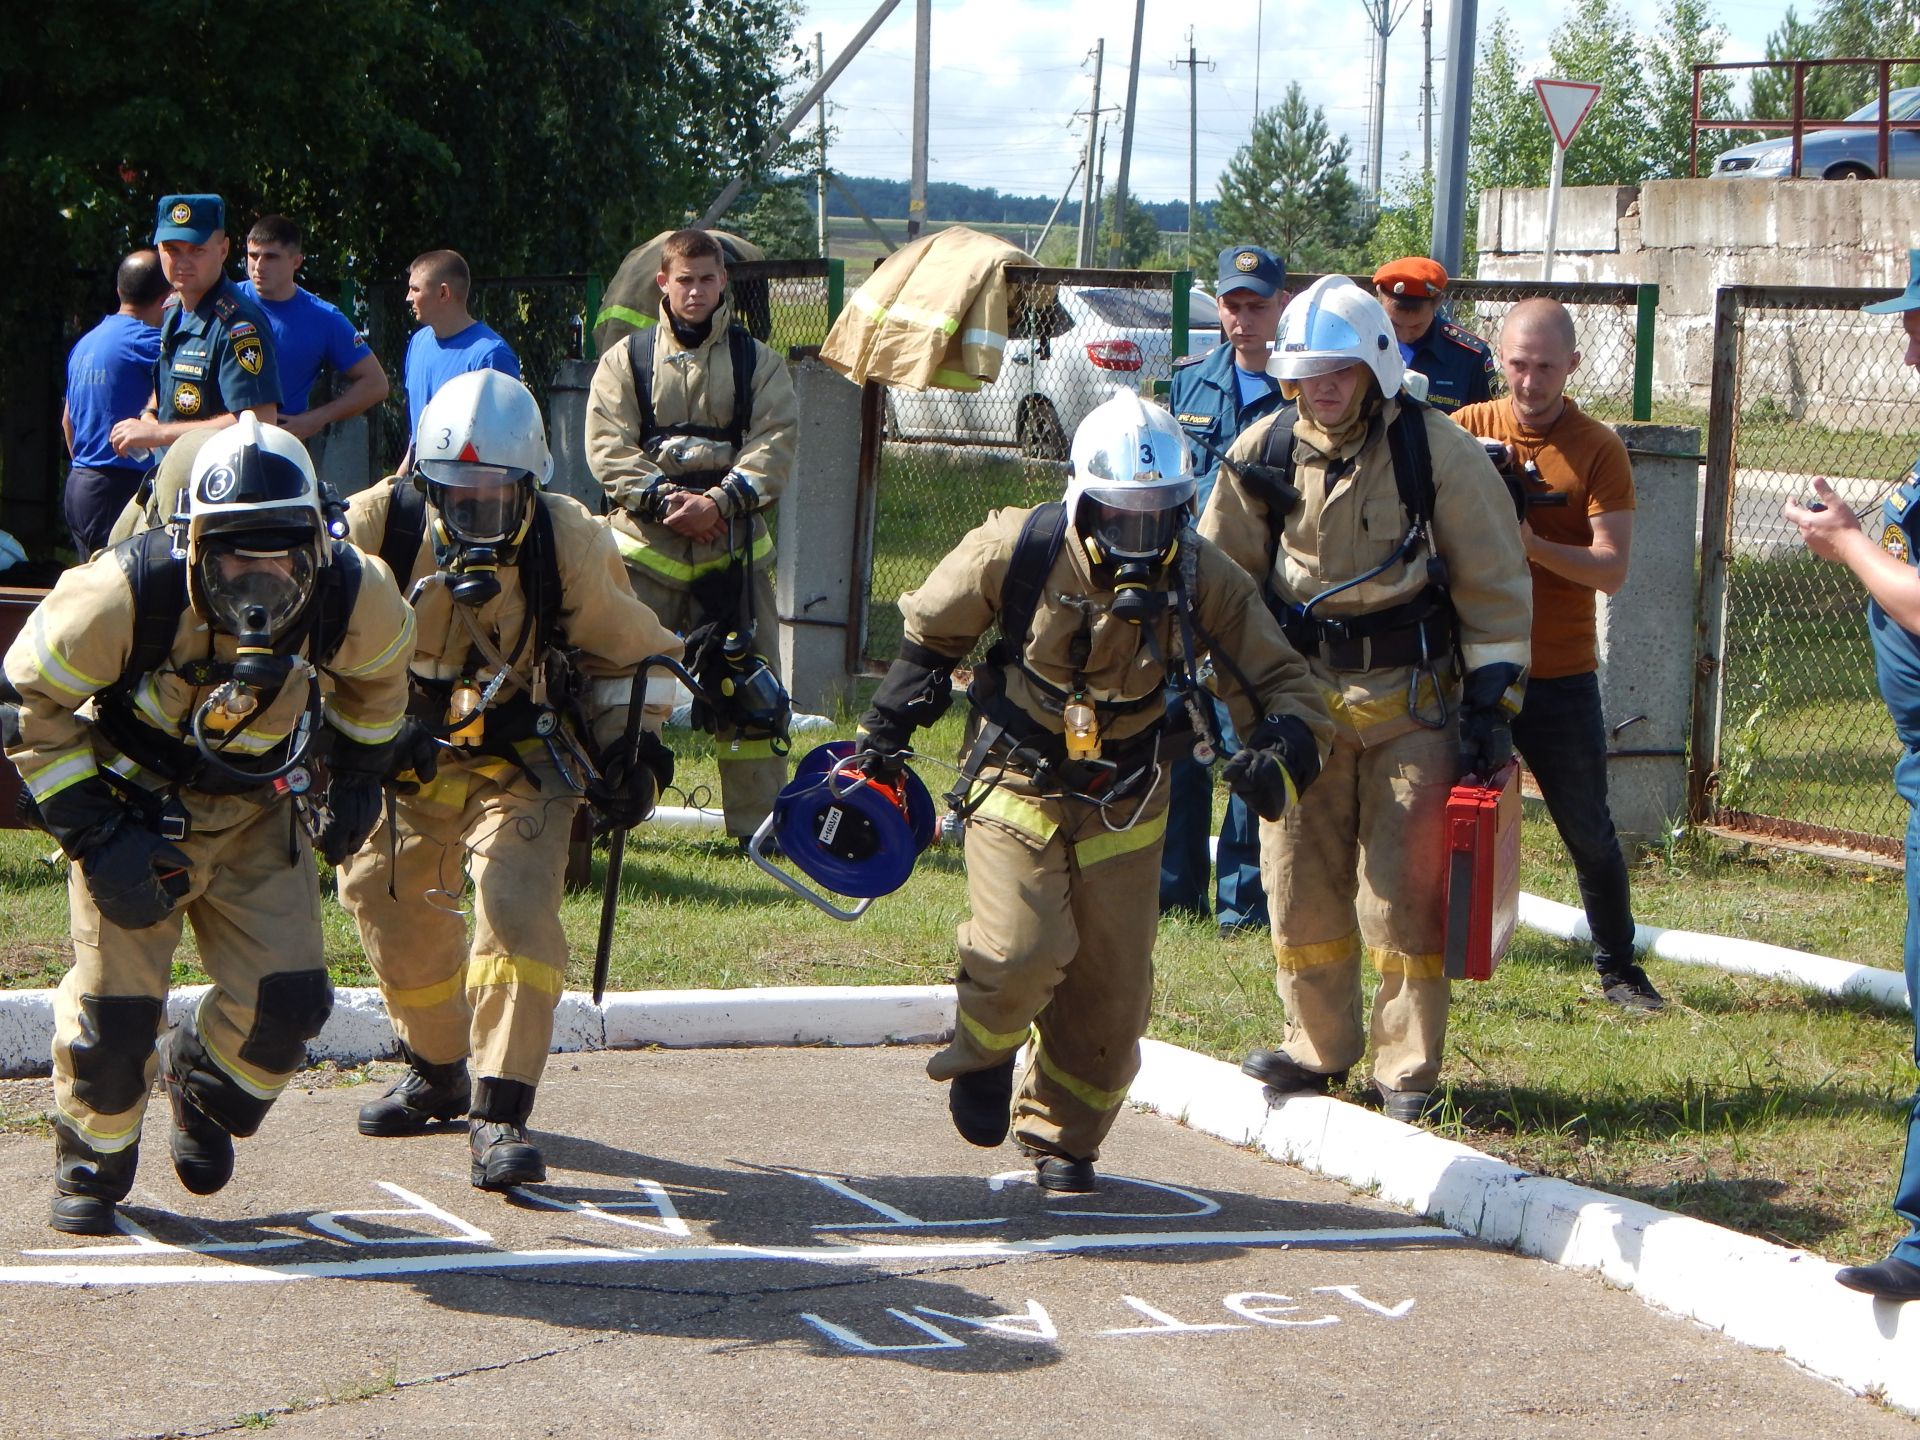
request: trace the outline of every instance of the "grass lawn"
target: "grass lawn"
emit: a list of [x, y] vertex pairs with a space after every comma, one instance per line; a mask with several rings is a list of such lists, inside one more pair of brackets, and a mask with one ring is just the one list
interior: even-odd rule
[[[1902, 1104], [1913, 1088], [1911, 1021], [1861, 1003], [1823, 999], [1781, 984], [1656, 962], [1649, 969], [1673, 1004], [1664, 1016], [1632, 1019], [1603, 1001], [1581, 948], [1523, 932], [1493, 981], [1456, 985], [1440, 1130], [1530, 1169], [1569, 1178], [1846, 1261], [1878, 1257], [1901, 1230], [1887, 1205], [1903, 1139]], [[880, 900], [859, 924], [843, 925], [787, 896], [718, 838], [641, 830], [629, 845], [611, 983], [614, 989], [944, 982], [951, 974], [953, 930], [967, 908], [959, 854], [931, 849], [902, 893]], [[1645, 922], [1765, 940], [1875, 965], [1897, 968], [1905, 902], [1900, 875], [1702, 839], [1643, 856], [1634, 871], [1636, 913]], [[1163, 920], [1155, 959], [1159, 974], [1151, 1034], [1229, 1060], [1278, 1036], [1282, 1015], [1271, 986], [1271, 951], [1261, 935], [1222, 942], [1209, 923]], [[0, 948], [0, 983], [16, 987], [56, 984], [68, 959], [63, 879], [36, 859], [49, 845], [42, 836], [0, 831], [0, 898], [14, 922]], [[1528, 816], [1523, 885], [1556, 900], [1575, 901], [1572, 877], [1544, 820]], [[372, 981], [345, 913], [325, 907], [328, 961], [341, 984]], [[599, 894], [571, 894], [563, 916], [575, 949], [569, 984], [587, 986]], [[715, 774], [702, 737], [675, 735], [684, 786], [711, 786]], [[952, 754], [958, 725], [951, 717], [925, 743], [926, 754]], [[200, 980], [190, 934], [174, 969], [177, 983]], [[951, 783], [931, 762], [920, 768], [936, 796]], [[1355, 1076], [1351, 1098], [1364, 1099], [1365, 1076]]]

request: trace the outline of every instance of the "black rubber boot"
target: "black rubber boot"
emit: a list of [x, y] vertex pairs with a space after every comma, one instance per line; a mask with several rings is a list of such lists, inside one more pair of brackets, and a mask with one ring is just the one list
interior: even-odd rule
[[527, 1139], [525, 1124], [532, 1109], [535, 1087], [505, 1079], [482, 1078], [474, 1084], [469, 1129], [471, 1160], [470, 1180], [474, 1187], [499, 1192], [518, 1185], [543, 1182], [547, 1174], [540, 1151]]
[[230, 1181], [234, 1170], [233, 1136], [227, 1127], [203, 1109], [195, 1093], [190, 1057], [199, 1053], [198, 1039], [183, 1027], [177, 1027], [160, 1041], [160, 1069], [167, 1088], [173, 1120], [169, 1146], [175, 1171], [183, 1186], [196, 1196], [216, 1193]]
[[402, 1045], [401, 1052], [410, 1069], [382, 1096], [359, 1108], [358, 1129], [362, 1135], [381, 1137], [422, 1135], [437, 1124], [454, 1122], [468, 1116], [472, 1099], [468, 1068], [465, 1058], [442, 1064], [423, 1060]]
[[137, 1142], [118, 1152], [103, 1153], [92, 1150], [66, 1125], [54, 1124], [56, 1151], [56, 1192], [51, 1211], [50, 1224], [57, 1232], [98, 1237], [117, 1233], [116, 1206], [129, 1193], [138, 1162]]
[[985, 1148], [995, 1148], [1005, 1141], [1009, 1130], [1015, 1059], [1011, 1055], [997, 1065], [956, 1075], [950, 1083], [949, 1110], [956, 1131], [969, 1143]]
[[1244, 1073], [1258, 1080], [1277, 1094], [1326, 1093], [1334, 1086], [1344, 1085], [1348, 1077], [1346, 1070], [1330, 1073], [1311, 1071], [1283, 1051], [1258, 1049], [1249, 1053], [1241, 1067]]
[[1093, 1193], [1099, 1188], [1092, 1160], [1047, 1155], [1037, 1159], [1036, 1183], [1043, 1189], [1060, 1193], [1078, 1194]]

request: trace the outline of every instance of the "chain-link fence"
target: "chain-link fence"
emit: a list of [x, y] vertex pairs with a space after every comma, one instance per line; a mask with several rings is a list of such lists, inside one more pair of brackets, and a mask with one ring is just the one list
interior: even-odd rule
[[1900, 748], [1877, 696], [1871, 647], [1862, 623], [1862, 589], [1846, 568], [1811, 558], [1781, 514], [1783, 500], [1810, 498], [1812, 476], [1824, 476], [1877, 539], [1882, 531], [1879, 505], [1907, 473], [1920, 446], [1920, 409], [1902, 365], [1903, 336], [1891, 319], [1860, 314], [1860, 305], [1888, 292], [1845, 289], [1741, 286], [1718, 291], [1702, 543], [1701, 595], [1689, 806], [1694, 819], [1761, 836], [1838, 845], [1898, 857], [1906, 816], [1888, 781]]
[[[1564, 304], [1572, 317], [1581, 362], [1566, 388], [1582, 408], [1597, 419], [1613, 421], [1650, 419], [1653, 326], [1658, 286], [1629, 284], [1456, 280], [1448, 285], [1440, 305], [1439, 316], [1473, 333], [1497, 349], [1498, 334], [1508, 312], [1521, 300], [1546, 297]], [[1321, 276], [1289, 275], [1288, 287], [1297, 292]], [[1497, 368], [1491, 387], [1496, 396], [1506, 389]], [[1356, 282], [1371, 289], [1370, 277], [1354, 276]]]
[[862, 445], [872, 467], [873, 526], [862, 657], [882, 665], [898, 652], [902, 628], [896, 598], [919, 584], [938, 561], [994, 508], [1036, 505], [1059, 497], [1064, 488], [1069, 440], [1083, 416], [1120, 389], [1148, 395], [1170, 378], [1174, 357], [1211, 346], [1218, 338], [1211, 300], [1190, 294], [1188, 273], [1010, 268], [1009, 337], [999, 378], [975, 391], [885, 389], [880, 405], [867, 408], [883, 424], [881, 443]]

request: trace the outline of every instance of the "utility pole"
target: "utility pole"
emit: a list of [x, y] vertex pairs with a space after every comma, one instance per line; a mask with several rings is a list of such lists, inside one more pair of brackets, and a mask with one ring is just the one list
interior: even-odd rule
[[912, 168], [906, 232], [908, 242], [918, 238], [926, 222], [926, 195], [928, 170], [931, 0], [916, 0], [916, 30], [913, 91]]
[[1376, 209], [1381, 197], [1384, 138], [1384, 104], [1388, 43], [1392, 31], [1403, 16], [1408, 0], [1402, 0], [1398, 11], [1394, 13], [1390, 0], [1362, 0], [1363, 8], [1373, 26], [1373, 77], [1369, 123], [1367, 180]]
[[1132, 42], [1126, 108], [1123, 118], [1123, 131], [1116, 187], [1115, 225], [1109, 241], [1108, 259], [1110, 267], [1117, 268], [1121, 265], [1125, 231], [1130, 154], [1135, 125], [1145, 0], [1136, 0], [1136, 11]]
[[1477, 0], [1453, 0], [1447, 35], [1447, 75], [1448, 91], [1443, 110], [1439, 165], [1436, 175], [1430, 254], [1453, 275], [1461, 274], [1468, 139], [1470, 125]]
[[1194, 30], [1189, 26], [1189, 45], [1187, 58], [1183, 61], [1176, 58], [1169, 65], [1176, 70], [1182, 63], [1190, 69], [1189, 159], [1189, 181], [1187, 247], [1191, 252], [1196, 225], [1197, 203], [1197, 66], [1203, 62], [1210, 71], [1216, 68], [1210, 58], [1202, 62], [1197, 60], [1194, 45]]
[[1263, 0], [1256, 0], [1256, 41], [1254, 55], [1253, 118], [1256, 126], [1260, 115], [1260, 81], [1263, 17]]
[[1086, 268], [1091, 264], [1092, 251], [1098, 233], [1097, 202], [1094, 192], [1095, 180], [1095, 153], [1100, 125], [1100, 96], [1104, 49], [1104, 38], [1097, 40], [1092, 54], [1094, 63], [1092, 103], [1083, 166], [1083, 186], [1076, 260], [1077, 267]]
[[[827, 128], [827, 105], [823, 94], [819, 104], [817, 125], [818, 153], [816, 177], [817, 233], [817, 251], [820, 258], [828, 258], [829, 250], [827, 208], [828, 139]], [[824, 50], [822, 32], [816, 32], [814, 52], [814, 71], [816, 78], [824, 73]]]
[[1105, 135], [1103, 129], [1099, 141], [1093, 199], [1096, 223], [1087, 264], [1091, 264], [1098, 245], [1098, 217], [1103, 212]]
[[1433, 49], [1432, 45], [1433, 11], [1432, 0], [1423, 0], [1423, 77], [1421, 93], [1422, 115], [1422, 128], [1424, 147], [1423, 173], [1430, 185], [1433, 172]]

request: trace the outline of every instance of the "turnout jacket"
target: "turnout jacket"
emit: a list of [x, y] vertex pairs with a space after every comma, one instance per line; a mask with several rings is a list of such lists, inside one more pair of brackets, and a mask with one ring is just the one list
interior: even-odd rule
[[[20, 694], [19, 737], [6, 751], [40, 803], [106, 768], [152, 792], [170, 790], [168, 777], [145, 770], [117, 750], [94, 723], [94, 696], [119, 681], [132, 657], [135, 638], [134, 592], [121, 557], [137, 538], [63, 573], [4, 656], [5, 676]], [[382, 745], [397, 736], [407, 707], [406, 663], [414, 644], [414, 620], [384, 563], [335, 541], [331, 564], [359, 566], [362, 572], [344, 636], [330, 658], [320, 665], [325, 720], [341, 736], [366, 745]], [[178, 619], [167, 661], [143, 676], [131, 677], [135, 718], [168, 739], [192, 744], [191, 718], [216, 684], [195, 685], [180, 667], [209, 659], [231, 663], [237, 651], [236, 637], [212, 629], [189, 604]], [[278, 695], [224, 749], [236, 758], [266, 756], [286, 741], [308, 704], [310, 666], [298, 664]], [[222, 830], [251, 819], [281, 798], [268, 785], [235, 795], [180, 788], [179, 798], [196, 830]], [[299, 653], [311, 654], [311, 638]]]
[[[642, 447], [642, 417], [627, 341], [623, 340], [602, 354], [590, 390], [586, 423], [586, 449], [589, 468], [615, 507], [611, 522], [623, 558], [678, 590], [729, 563], [726, 542], [699, 543], [633, 513], [643, 494], [657, 482], [699, 472], [731, 472], [752, 491], [747, 503], [717, 480], [701, 487], [725, 517], [750, 513], [749, 553], [755, 569], [772, 565], [773, 540], [760, 513], [780, 499], [793, 464], [798, 417], [791, 377], [784, 362], [771, 348], [755, 340], [751, 414], [746, 433], [737, 452], [725, 439], [665, 435]], [[707, 339], [690, 350], [675, 337], [663, 300], [657, 325], [640, 333], [639, 343], [654, 345], [651, 401], [657, 427], [669, 431], [684, 424], [725, 431], [734, 418], [736, 390], [727, 331], [734, 318], [730, 301], [715, 309]]]
[[[1224, 465], [1198, 528], [1249, 574], [1261, 577], [1276, 608], [1296, 608], [1388, 559], [1409, 529], [1410, 518], [1401, 502], [1386, 432], [1401, 406], [1389, 399], [1367, 429], [1333, 455], [1322, 454], [1293, 427], [1294, 484], [1301, 494], [1274, 547], [1266, 501]], [[1528, 666], [1532, 610], [1530, 573], [1508, 493], [1477, 439], [1430, 407], [1423, 411], [1434, 489], [1431, 543], [1368, 581], [1316, 605], [1312, 615], [1323, 621], [1363, 615], [1413, 601], [1430, 583], [1428, 560], [1435, 553], [1445, 561], [1462, 662], [1468, 671], [1497, 662]], [[1335, 671], [1314, 655], [1313, 670], [1337, 697], [1335, 713], [1359, 730], [1364, 743], [1381, 743], [1417, 727], [1407, 705], [1411, 667]], [[1277, 417], [1266, 417], [1244, 432], [1227, 453], [1231, 461], [1257, 460]], [[1425, 693], [1421, 709], [1431, 714], [1440, 697]]]
[[[1060, 699], [1034, 683], [1033, 675], [1058, 692], [1073, 689], [1076, 671], [1072, 656], [1076, 638], [1086, 631], [1089, 643], [1079, 672], [1100, 716], [1103, 738], [1118, 743], [1160, 725], [1166, 708], [1157, 702], [1109, 715], [1105, 707], [1150, 700], [1168, 677], [1144, 629], [1111, 615], [1114, 592], [1096, 587], [1080, 538], [1071, 525], [1038, 599], [1020, 662], [1000, 666], [1005, 694], [1038, 725], [1056, 734], [1063, 732]], [[1306, 724], [1323, 759], [1331, 743], [1332, 725], [1320, 688], [1263, 604], [1249, 575], [1212, 544], [1199, 539], [1193, 609], [1202, 627], [1234, 661], [1257, 693], [1247, 697], [1220, 662], [1207, 685], [1224, 699], [1241, 736], [1266, 714], [1292, 714]], [[994, 512], [939, 563], [921, 586], [899, 598], [906, 640], [945, 656], [963, 658], [995, 623], [1012, 558], [1029, 510], [1010, 508]], [[1171, 604], [1151, 623], [1159, 654], [1173, 664], [1182, 652], [1179, 621]], [[1196, 631], [1195, 646], [1206, 646]]]
[[821, 350], [821, 360], [859, 384], [870, 379], [914, 390], [936, 387], [973, 391], [999, 376], [1009, 333], [1009, 285], [1004, 271], [1009, 264], [1034, 265], [1033, 259], [1003, 239], [956, 225], [921, 238], [891, 254], [849, 299]]

